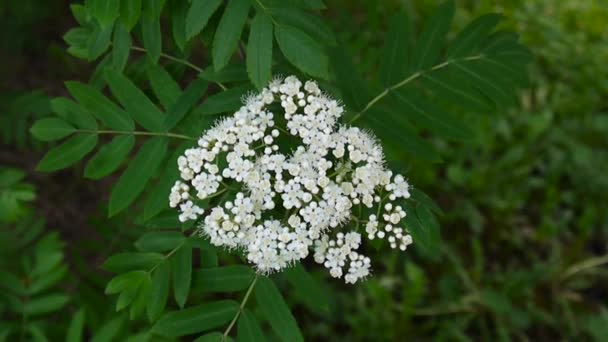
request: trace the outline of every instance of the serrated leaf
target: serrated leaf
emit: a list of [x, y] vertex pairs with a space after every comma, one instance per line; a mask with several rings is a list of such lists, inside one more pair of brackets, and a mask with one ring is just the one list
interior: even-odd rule
[[150, 60], [153, 64], [157, 63], [161, 53], [162, 49], [162, 38], [161, 34], [160, 21], [158, 18], [154, 18], [148, 15], [142, 15], [141, 19], [141, 23], [143, 42], [147, 54]]
[[119, 273], [137, 270], [149, 270], [157, 264], [163, 261], [163, 255], [158, 253], [147, 253], [139, 252], [137, 253], [121, 253], [113, 255], [106, 260], [102, 266], [102, 268], [108, 271]]
[[46, 154], [38, 164], [36, 168], [38, 171], [45, 172], [49, 172], [62, 169], [72, 165], [80, 160], [90, 152], [96, 146], [98, 138], [96, 134], [80, 134], [72, 137], [59, 146], [52, 149], [46, 153]]
[[142, 7], [141, 0], [121, 0], [120, 15], [120, 19], [122, 23], [128, 31], [131, 31], [138, 21], [141, 14], [141, 9]]
[[235, 111], [242, 106], [242, 97], [252, 90], [252, 87], [248, 85], [232, 87], [231, 89], [209, 96], [197, 111], [204, 115], [213, 114]]
[[92, 14], [103, 28], [113, 23], [116, 18], [118, 17], [120, 8], [120, 0], [95, 0], [92, 10]]
[[121, 72], [125, 67], [127, 63], [129, 56], [132, 42], [130, 34], [126, 29], [122, 23], [117, 23], [115, 27], [113, 39], [112, 60], [112, 64], [115, 69]]
[[160, 316], [165, 309], [168, 297], [170, 284], [171, 271], [169, 262], [162, 262], [153, 273], [150, 297], [147, 306], [147, 314], [150, 322], [155, 322]]
[[165, 109], [168, 110], [173, 106], [181, 95], [182, 92], [178, 84], [168, 72], [162, 67], [158, 65], [152, 65], [147, 68], [147, 75], [155, 95], [159, 100]]
[[192, 286], [193, 290], [205, 292], [234, 292], [246, 289], [251, 282], [254, 276], [254, 272], [250, 267], [241, 265], [235, 265], [233, 266], [218, 267], [201, 269], [194, 272], [192, 276]]
[[389, 23], [389, 27], [382, 52], [382, 57], [379, 67], [379, 75], [382, 85], [387, 86], [393, 85], [403, 80], [406, 75], [409, 62], [409, 30], [409, 17], [404, 13], [398, 13], [392, 17]]
[[289, 62], [304, 72], [313, 76], [325, 79], [328, 77], [328, 59], [326, 54], [322, 47], [313, 39], [301, 30], [291, 26], [285, 25], [275, 27], [275, 36], [280, 49]]
[[312, 277], [300, 263], [296, 263], [293, 267], [287, 268], [283, 273], [296, 292], [303, 301], [304, 304], [313, 310], [323, 312], [328, 312], [329, 308], [328, 304], [330, 300], [327, 293], [318, 283], [315, 278]]
[[424, 70], [434, 65], [437, 60], [454, 15], [454, 4], [452, 0], [448, 0], [440, 6], [432, 17], [428, 21], [415, 46], [412, 57], [412, 71]]
[[270, 18], [262, 13], [258, 13], [252, 21], [247, 47], [246, 59], [247, 67], [247, 71], [250, 79], [255, 86], [259, 89], [263, 88], [270, 82], [272, 70], [273, 26]]
[[218, 8], [222, 1], [220, 0], [193, 0], [187, 14], [186, 19], [186, 40], [190, 39], [204, 29], [208, 21], [213, 14]]
[[304, 340], [296, 321], [290, 311], [281, 294], [273, 282], [269, 278], [263, 277], [259, 277], [254, 290], [258, 308], [261, 313], [270, 324], [274, 332], [284, 341], [304, 341]]
[[88, 85], [79, 82], [69, 81], [65, 83], [71, 95], [83, 106], [106, 126], [116, 130], [128, 131], [132, 131], [134, 128], [133, 122], [126, 112], [109, 100], [96, 89]]
[[112, 93], [130, 114], [136, 122], [149, 131], [160, 131], [162, 128], [162, 123], [164, 119], [164, 114], [152, 103], [148, 97], [127, 78], [123, 75], [113, 70], [106, 70], [106, 77]]
[[81, 308], [73, 315], [67, 330], [66, 338], [66, 342], [78, 342], [82, 341], [84, 328], [85, 318], [85, 312], [84, 308]]
[[448, 51], [447, 56], [451, 58], [458, 58], [474, 52], [476, 49], [492, 31], [502, 18], [502, 16], [497, 14], [488, 14], [477, 18], [464, 28], [455, 39]]
[[115, 136], [112, 141], [104, 146], [90, 159], [85, 168], [84, 175], [86, 178], [93, 179], [100, 179], [110, 174], [119, 168], [132, 149], [135, 143], [135, 138], [131, 135]]
[[50, 104], [53, 112], [63, 119], [77, 126], [78, 128], [90, 130], [96, 130], [97, 124], [95, 120], [84, 107], [64, 97], [59, 97], [51, 100]]
[[174, 293], [174, 297], [178, 305], [183, 308], [189, 295], [192, 281], [192, 248], [190, 244], [186, 243], [179, 248], [171, 260], [172, 264], [172, 273]]
[[237, 47], [240, 39], [241, 33], [245, 24], [251, 4], [249, 0], [229, 0], [222, 17], [215, 32], [212, 48], [212, 56], [213, 64], [215, 71], [220, 70], [227, 65], [230, 59]]
[[61, 139], [75, 132], [77, 130], [68, 123], [60, 119], [56, 118], [44, 118], [36, 121], [30, 129], [31, 134], [37, 139], [43, 141], [52, 141]]
[[260, 342], [266, 340], [257, 321], [255, 317], [249, 310], [244, 309], [239, 317], [237, 329], [238, 342]]
[[123, 173], [114, 187], [111, 194], [108, 208], [109, 212], [109, 216], [113, 216], [127, 207], [135, 200], [144, 189], [149, 180], [156, 174], [157, 169], [163, 160], [167, 151], [167, 139], [162, 137], [155, 137], [147, 141], [141, 148], [138, 153]]
[[163, 126], [165, 130], [170, 130], [176, 126], [193, 107], [196, 103], [205, 93], [208, 87], [208, 82], [202, 79], [196, 79], [191, 83], [177, 99], [177, 100], [168, 110]]
[[152, 332], [169, 337], [176, 337], [188, 335], [216, 328], [221, 326], [231, 320], [236, 314], [239, 309], [239, 304], [231, 300], [221, 300], [168, 313], [161, 318], [152, 328]]
[[165, 252], [173, 249], [177, 247], [183, 243], [186, 239], [182, 233], [173, 231], [164, 231], [162, 232], [154, 232], [146, 233], [139, 238], [135, 243], [136, 248], [142, 251], [149, 252]]

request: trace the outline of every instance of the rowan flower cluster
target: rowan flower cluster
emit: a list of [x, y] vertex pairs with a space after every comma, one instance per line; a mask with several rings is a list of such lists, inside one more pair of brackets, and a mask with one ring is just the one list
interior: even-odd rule
[[[314, 260], [328, 268], [332, 277], [344, 277], [345, 283], [353, 283], [370, 275], [370, 259], [359, 252], [362, 231], [370, 239], [386, 239], [390, 247], [405, 250], [413, 241], [401, 222], [407, 213], [395, 201], [409, 198], [409, 185], [403, 176], [394, 174], [385, 167], [382, 148], [372, 134], [355, 127], [342, 126], [337, 122], [345, 110], [338, 102], [322, 92], [315, 81], [302, 82], [292, 75], [284, 79], [276, 78], [258, 94], [247, 96], [243, 105], [233, 116], [222, 119], [198, 140], [198, 146], [189, 149], [177, 160], [181, 178], [174, 184], [169, 197], [170, 206], [178, 209], [180, 221], [200, 220], [200, 232], [214, 245], [242, 251], [259, 272], [268, 273], [283, 269], [313, 252]], [[202, 201], [222, 195], [217, 207], [203, 208]], [[274, 103], [279, 103], [285, 113], [280, 117], [269, 108]], [[301, 141], [300, 145], [288, 151], [281, 151], [280, 145]]]

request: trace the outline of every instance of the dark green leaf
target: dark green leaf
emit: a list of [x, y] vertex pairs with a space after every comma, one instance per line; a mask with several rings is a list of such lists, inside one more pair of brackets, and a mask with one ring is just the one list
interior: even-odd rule
[[195, 340], [193, 342], [225, 342], [229, 342], [230, 337], [228, 335], [225, 340], [226, 341], [224, 341], [224, 337], [223, 333], [219, 332], [211, 332], [199, 337]]
[[199, 74], [199, 77], [205, 80], [218, 83], [225, 82], [236, 82], [247, 81], [248, 77], [245, 65], [241, 64], [232, 64], [227, 66], [221, 70], [215, 71], [213, 67], [209, 67]]
[[35, 298], [31, 298], [28, 302], [24, 303], [22, 308], [20, 308], [25, 314], [32, 315], [47, 314], [56, 311], [60, 309], [67, 304], [70, 299], [69, 296], [62, 294], [49, 294], [44, 296]]
[[492, 102], [478, 90], [472, 87], [464, 80], [456, 74], [447, 70], [441, 69], [430, 73], [426, 73], [422, 75], [423, 84], [437, 95], [440, 99], [460, 106], [468, 110], [476, 112], [484, 112], [489, 111], [494, 107]]
[[144, 311], [148, 303], [151, 299], [151, 295], [152, 281], [149, 273], [148, 272], [140, 285], [136, 295], [132, 302], [129, 312], [129, 319], [133, 320], [139, 317]]
[[130, 118], [129, 115], [108, 99], [96, 89], [88, 85], [79, 82], [69, 81], [66, 85], [71, 95], [92, 114], [106, 126], [116, 130], [128, 131], [132, 131], [134, 127], [133, 122]]
[[106, 78], [113, 94], [130, 114], [136, 122], [149, 131], [160, 131], [162, 128], [162, 123], [164, 119], [164, 114], [152, 103], [148, 97], [127, 78], [123, 75], [112, 70], [106, 70]]
[[104, 324], [93, 336], [90, 342], [109, 342], [116, 341], [116, 338], [122, 328], [125, 320], [123, 316], [119, 316]]
[[336, 39], [333, 31], [330, 26], [325, 23], [320, 17], [310, 14], [306, 11], [300, 10], [291, 6], [283, 6], [274, 7], [270, 9], [271, 15], [277, 21], [278, 25], [287, 25], [295, 27], [305, 32], [316, 41], [329, 45], [336, 45]]
[[152, 332], [169, 337], [176, 337], [188, 335], [216, 328], [221, 326], [231, 320], [236, 314], [239, 309], [239, 304], [231, 300], [221, 300], [177, 311], [171, 312], [163, 316], [152, 328]]
[[139, 250], [147, 252], [165, 252], [173, 249], [182, 244], [186, 239], [181, 232], [169, 231], [165, 231], [161, 232], [153, 232], [147, 233], [141, 236], [135, 243], [135, 245]]
[[82, 129], [91, 130], [97, 130], [97, 123], [87, 110], [80, 105], [64, 97], [59, 97], [51, 100], [51, 108], [58, 116]]
[[212, 54], [213, 64], [215, 71], [220, 70], [227, 65], [238, 45], [243, 28], [251, 5], [249, 0], [229, 0], [223, 15], [219, 23], [215, 33], [212, 48]]
[[252, 21], [249, 38], [247, 46], [247, 71], [250, 79], [255, 86], [259, 89], [265, 87], [269, 82], [271, 78], [273, 38], [273, 26], [270, 18], [262, 13], [258, 13]]
[[183, 308], [189, 295], [192, 281], [192, 248], [190, 244], [186, 243], [179, 248], [172, 259], [172, 270], [174, 294], [175, 299], [180, 308]]
[[162, 262], [153, 273], [152, 284], [150, 296], [147, 306], [147, 314], [150, 322], [156, 322], [166, 307], [169, 291], [171, 273], [170, 264], [169, 262]]
[[387, 86], [391, 86], [403, 80], [406, 76], [409, 60], [409, 19], [405, 13], [398, 13], [391, 18], [382, 53], [382, 57], [379, 68], [379, 75], [382, 85]]
[[144, 189], [149, 180], [155, 175], [158, 168], [164, 158], [167, 151], [167, 142], [166, 138], [160, 137], [156, 137], [147, 141], [141, 148], [138, 153], [121, 176], [112, 191], [109, 202], [109, 216], [112, 216], [124, 209], [134, 201]]
[[137, 270], [148, 270], [163, 260], [163, 255], [158, 253], [120, 253], [111, 256], [106, 260], [102, 266], [102, 268], [108, 271], [119, 273]]
[[192, 0], [192, 4], [188, 11], [186, 19], [186, 39], [188, 40], [200, 32], [206, 25], [208, 21], [213, 14], [218, 8], [222, 1], [220, 0]]
[[121, 2], [120, 15], [120, 19], [122, 23], [129, 32], [136, 24], [139, 19], [141, 12], [141, 0], [123, 0]]
[[73, 316], [69, 325], [66, 336], [66, 342], [78, 342], [82, 341], [83, 337], [84, 326], [85, 318], [85, 313], [84, 308], [79, 309]]
[[104, 28], [98, 27], [95, 28], [89, 37], [87, 42], [88, 56], [88, 60], [94, 60], [101, 56], [110, 46], [113, 26], [111, 25]]
[[238, 110], [242, 105], [242, 97], [253, 89], [249, 85], [244, 86], [240, 86], [234, 87], [226, 91], [224, 91], [208, 97], [198, 110], [200, 113], [205, 115], [210, 114], [216, 114]]
[[44, 172], [49, 172], [59, 170], [68, 167], [82, 159], [85, 156], [97, 145], [97, 134], [82, 134], [72, 137], [59, 146], [54, 148], [48, 152], [38, 164], [36, 170]]
[[138, 286], [147, 275], [147, 272], [142, 270], [138, 270], [120, 274], [112, 279], [107, 285], [105, 291], [106, 294], [115, 294], [123, 291], [128, 288], [133, 288]]
[[238, 342], [258, 342], [266, 340], [256, 319], [254, 316], [249, 310], [244, 309], [239, 317], [238, 324], [237, 338]]
[[349, 109], [355, 111], [361, 111], [366, 105], [371, 98], [371, 92], [366, 83], [356, 70], [349, 56], [348, 57], [342, 48], [335, 48], [331, 50], [332, 68], [341, 94], [341, 98]]
[[296, 321], [290, 311], [281, 294], [273, 282], [269, 278], [263, 277], [259, 277], [254, 291], [259, 310], [262, 314], [269, 322], [273, 330], [282, 340], [295, 342], [304, 340]]
[[132, 42], [131, 37], [129, 33], [126, 29], [123, 24], [117, 22], [114, 32], [113, 42], [112, 59], [112, 64], [115, 69], [121, 72], [125, 67], [129, 57]]
[[205, 93], [209, 83], [202, 79], [197, 79], [192, 82], [179, 97], [175, 103], [168, 110], [163, 126], [165, 130], [169, 130], [175, 127], [193, 107], [196, 103]]
[[112, 141], [104, 146], [90, 159], [85, 168], [84, 175], [86, 178], [93, 179], [100, 179], [110, 174], [119, 168], [134, 146], [135, 138], [131, 135], [115, 136]]
[[234, 292], [246, 289], [251, 282], [254, 276], [253, 270], [249, 267], [241, 265], [235, 265], [233, 266], [218, 267], [212, 268], [207, 268], [195, 271], [193, 275], [192, 284], [193, 289], [197, 291], [208, 292]]
[[278, 45], [288, 61], [301, 70], [313, 76], [326, 79], [328, 76], [328, 59], [325, 52], [317, 42], [301, 30], [291, 26], [285, 25], [275, 27], [275, 34]]
[[411, 71], [424, 70], [434, 65], [436, 62], [444, 42], [454, 14], [454, 4], [452, 0], [448, 0], [438, 8], [436, 12], [428, 21], [415, 46], [412, 57], [412, 66]]
[[179, 50], [183, 51], [185, 47], [186, 43], [186, 18], [188, 11], [189, 3], [185, 1], [174, 1], [170, 3], [172, 7], [171, 13], [172, 35], [175, 43]]
[[158, 65], [152, 65], [147, 67], [147, 75], [153, 90], [156, 96], [167, 111], [176, 103], [182, 92], [178, 84], [165, 69]]
[[143, 42], [146, 52], [150, 59], [153, 64], [157, 63], [161, 53], [162, 49], [162, 39], [161, 32], [160, 23], [159, 19], [152, 17], [148, 15], [143, 15], [141, 18], [141, 26], [142, 30]]
[[327, 291], [320, 286], [316, 279], [311, 276], [300, 263], [296, 263], [294, 266], [289, 268], [284, 271], [284, 275], [292, 286], [294, 287], [295, 291], [307, 306], [313, 310], [324, 312], [328, 312], [329, 308], [328, 304], [330, 300], [328, 296]]
[[34, 124], [30, 129], [31, 134], [37, 139], [43, 141], [52, 141], [61, 139], [75, 132], [77, 130], [68, 123], [60, 119], [56, 118], [45, 118], [37, 121]]
[[475, 51], [476, 49], [492, 31], [494, 28], [502, 18], [502, 16], [497, 14], [487, 14], [476, 19], [469, 24], [456, 38], [448, 51], [448, 57], [455, 58], [462, 57]]
[[95, 0], [92, 13], [102, 27], [105, 27], [113, 23], [116, 18], [118, 17], [120, 8], [120, 0]]

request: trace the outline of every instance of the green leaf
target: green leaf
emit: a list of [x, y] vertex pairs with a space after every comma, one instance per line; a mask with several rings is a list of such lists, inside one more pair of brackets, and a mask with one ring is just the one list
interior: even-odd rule
[[246, 22], [251, 5], [249, 0], [229, 0], [223, 15], [219, 23], [215, 33], [212, 48], [212, 56], [213, 64], [215, 71], [220, 70], [227, 65], [238, 45], [242, 31]]
[[128, 31], [131, 31], [138, 21], [140, 16], [142, 7], [141, 0], [121, 0], [120, 15], [120, 19], [122, 23]]
[[409, 26], [409, 21], [408, 16], [404, 13], [398, 13], [391, 18], [382, 53], [382, 57], [379, 68], [379, 75], [382, 86], [391, 86], [403, 80], [406, 76], [409, 60]]
[[225, 341], [224, 341], [224, 337], [223, 333], [219, 332], [211, 332], [199, 337], [195, 340], [193, 342], [227, 342], [231, 341], [229, 336], [226, 337]]
[[179, 248], [171, 260], [172, 264], [173, 285], [174, 291], [174, 297], [178, 305], [183, 308], [189, 295], [192, 281], [191, 282], [192, 274], [192, 248], [190, 244], [186, 243]]
[[174, 105], [182, 93], [181, 89], [177, 83], [167, 71], [162, 67], [158, 65], [151, 65], [146, 68], [148, 78], [156, 96], [165, 109], [168, 110]]
[[356, 111], [361, 111], [366, 105], [368, 101], [372, 98], [370, 89], [368, 89], [367, 84], [358, 73], [355, 68], [350, 57], [345, 54], [344, 49], [338, 47], [331, 50], [332, 66], [337, 85], [338, 85], [341, 93], [341, 98], [349, 109]]
[[195, 271], [192, 277], [192, 286], [193, 290], [205, 292], [235, 292], [243, 290], [247, 288], [251, 282], [254, 276], [254, 273], [250, 267], [241, 265], [230, 266], [209, 268], [202, 269]]
[[100, 57], [110, 46], [113, 26], [111, 25], [104, 28], [98, 27], [95, 28], [87, 40], [88, 60], [94, 60]]
[[492, 31], [502, 18], [502, 16], [498, 14], [488, 14], [480, 17], [471, 22], [465, 29], [461, 31], [452, 44], [446, 55], [451, 58], [457, 58], [462, 57], [476, 50], [476, 49]]
[[415, 71], [426, 69], [434, 65], [438, 57], [444, 42], [454, 14], [454, 4], [452, 0], [448, 0], [439, 7], [433, 16], [429, 19], [414, 48], [412, 59], [412, 68], [409, 69]]
[[252, 313], [248, 309], [244, 309], [239, 317], [237, 330], [238, 342], [258, 342], [266, 340], [256, 319]]
[[161, 53], [162, 49], [162, 38], [161, 34], [160, 21], [158, 18], [154, 18], [148, 15], [143, 15], [141, 18], [141, 26], [142, 30], [143, 42], [147, 54], [153, 64], [157, 63]]
[[86, 165], [84, 173], [84, 177], [91, 179], [100, 179], [110, 174], [119, 168], [132, 149], [135, 143], [135, 138], [131, 135], [121, 135], [113, 138], [111, 142], [103, 146], [89, 161]]
[[89, 130], [97, 130], [97, 123], [95, 120], [84, 107], [64, 97], [59, 97], [51, 100], [50, 102], [53, 112], [63, 119], [75, 125], [79, 128]]
[[106, 260], [102, 266], [102, 268], [108, 271], [119, 273], [137, 270], [148, 270], [163, 260], [163, 255], [158, 253], [145, 253], [140, 252], [136, 253], [121, 253], [113, 255]]
[[129, 314], [129, 319], [133, 320], [139, 317], [143, 313], [147, 306], [147, 305], [151, 298], [152, 281], [149, 273], [147, 273], [145, 278], [143, 278], [136, 295], [130, 307]]
[[248, 79], [247, 71], [245, 65], [238, 63], [240, 64], [232, 64], [227, 66], [221, 70], [217, 71], [212, 67], [209, 67], [199, 74], [199, 77], [205, 80], [212, 82], [220, 83], [225, 82], [238, 82], [247, 81]]
[[113, 70], [106, 70], [106, 78], [113, 94], [129, 113], [137, 123], [149, 131], [160, 131], [162, 128], [162, 123], [164, 119], [164, 114], [152, 103], [148, 97], [127, 78], [123, 75]]
[[127, 207], [135, 200], [144, 189], [149, 180], [155, 175], [158, 168], [164, 158], [167, 151], [167, 139], [162, 137], [154, 137], [147, 141], [141, 148], [138, 153], [123, 173], [113, 189], [110, 197], [108, 209], [109, 209], [109, 216], [113, 216]]
[[[126, 308], [133, 302], [137, 295], [143, 278], [139, 278], [137, 283], [132, 284], [124, 289], [123, 289], [118, 298], [116, 302], [115, 311], [118, 312]], [[148, 274], [145, 271], [144, 274]]]
[[174, 1], [169, 3], [172, 6], [171, 11], [172, 36], [176, 45], [180, 51], [184, 50], [186, 43], [186, 18], [188, 11], [189, 3], [185, 1]]
[[31, 134], [37, 139], [43, 141], [52, 141], [61, 139], [75, 132], [76, 130], [73, 126], [66, 122], [60, 119], [56, 118], [46, 118], [36, 121], [30, 129]]
[[432, 216], [432, 214], [426, 209], [420, 209], [423, 211], [424, 219], [428, 222], [422, 223], [418, 215], [418, 209], [408, 203], [405, 203], [405, 209], [407, 213], [405, 220], [405, 227], [412, 237], [415, 245], [420, 247], [425, 252], [430, 255], [437, 254], [439, 246], [439, 240], [438, 225]]
[[186, 39], [188, 40], [203, 30], [207, 23], [210, 18], [213, 14], [218, 8], [222, 1], [220, 0], [192, 0], [192, 4], [188, 11], [186, 19]]
[[251, 26], [246, 55], [247, 71], [250, 79], [255, 86], [259, 89], [263, 88], [270, 82], [272, 70], [273, 26], [270, 18], [262, 13], [258, 13], [252, 21]]
[[171, 271], [169, 262], [162, 262], [153, 273], [151, 292], [147, 306], [147, 314], [150, 322], [156, 322], [166, 307], [169, 291]]
[[152, 328], [152, 332], [169, 337], [178, 337], [197, 333], [219, 327], [230, 321], [236, 314], [239, 309], [239, 304], [231, 300], [221, 300], [168, 313], [161, 318]]
[[282, 340], [295, 342], [304, 340], [296, 321], [290, 311], [281, 294], [273, 282], [269, 278], [263, 277], [259, 277], [254, 291], [259, 310], [264, 317], [268, 320], [273, 330]]
[[113, 41], [112, 60], [112, 64], [114, 68], [118, 71], [122, 71], [125, 67], [127, 63], [129, 56], [132, 43], [131, 37], [129, 31], [125, 28], [123, 24], [117, 22], [114, 32]]
[[422, 74], [423, 85], [437, 95], [439, 99], [449, 102], [475, 112], [486, 112], [491, 110], [495, 107], [490, 100], [478, 90], [471, 86], [464, 80], [454, 73], [447, 69], [441, 70], [442, 69], [433, 72]]
[[169, 130], [175, 127], [193, 107], [196, 103], [205, 93], [208, 87], [208, 82], [202, 79], [196, 79], [191, 83], [177, 99], [177, 100], [168, 110], [163, 126], [164, 130]]
[[420, 190], [416, 188], [414, 188], [410, 190], [411, 195], [411, 199], [418, 202], [422, 205], [428, 208], [434, 212], [438, 215], [444, 215], [444, 213], [438, 205], [426, 194]]
[[93, 336], [90, 342], [110, 342], [115, 341], [117, 336], [122, 328], [125, 321], [124, 316], [119, 316], [104, 324]]
[[328, 45], [336, 45], [336, 39], [333, 31], [330, 26], [325, 23], [320, 17], [311, 14], [307, 12], [288, 5], [282, 5], [280, 6], [270, 8], [271, 16], [275, 19], [279, 26], [286, 25], [295, 27], [303, 31], [316, 41]]
[[118, 17], [120, 8], [120, 0], [95, 0], [94, 3], [92, 13], [102, 27], [105, 27], [113, 23], [116, 18]]
[[226, 112], [235, 111], [242, 106], [242, 100], [243, 96], [252, 90], [252, 87], [245, 85], [231, 88], [231, 89], [218, 93], [208, 97], [198, 110], [203, 115], [224, 113]]
[[142, 270], [138, 270], [120, 274], [112, 279], [107, 285], [105, 289], [105, 294], [115, 294], [124, 291], [125, 289], [137, 287], [146, 276], [147, 278], [147, 272]]
[[328, 59], [325, 52], [317, 42], [304, 32], [294, 27], [286, 25], [275, 27], [275, 34], [277, 42], [281, 50], [288, 61], [301, 70], [313, 76], [327, 79], [328, 75]]
[[83, 337], [84, 326], [85, 320], [85, 311], [83, 307], [73, 315], [67, 330], [66, 338], [66, 342], [78, 342], [82, 341]]
[[298, 295], [302, 300], [303, 303], [313, 310], [323, 312], [328, 312], [329, 308], [328, 303], [330, 302], [327, 291], [320, 286], [316, 279], [311, 276], [300, 263], [296, 263], [294, 266], [287, 269], [283, 273]]
[[134, 128], [133, 122], [127, 113], [115, 104], [109, 100], [96, 89], [88, 85], [79, 82], [69, 81], [65, 83], [71, 95], [83, 106], [106, 126], [116, 130], [128, 131], [132, 131]]
[[72, 137], [59, 146], [50, 150], [37, 165], [36, 170], [43, 172], [49, 172], [62, 169], [72, 165], [80, 160], [90, 152], [97, 145], [97, 134], [80, 134]]
[[169, 231], [165, 231], [161, 232], [153, 232], [147, 233], [141, 236], [135, 243], [136, 249], [147, 252], [165, 252], [173, 249], [182, 244], [186, 239], [181, 232]]
[[486, 69], [481, 68], [479, 64], [475, 64], [473, 60], [468, 62], [454, 62], [452, 71], [456, 77], [459, 77], [464, 80], [470, 80], [468, 84], [474, 86], [500, 106], [507, 107], [515, 100], [513, 93], [502, 84], [499, 79], [492, 74], [488, 73]]
[[49, 294], [44, 296], [35, 298], [31, 298], [28, 302], [24, 303], [22, 308], [19, 309], [26, 314], [30, 315], [34, 315], [47, 314], [56, 311], [60, 309], [67, 304], [71, 297], [63, 294]]

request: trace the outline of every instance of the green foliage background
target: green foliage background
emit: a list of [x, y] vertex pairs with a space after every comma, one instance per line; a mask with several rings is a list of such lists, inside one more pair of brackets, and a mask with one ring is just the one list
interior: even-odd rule
[[[448, 47], [469, 22], [483, 13], [498, 12], [505, 16], [499, 27], [517, 32], [534, 54], [534, 61], [520, 72], [530, 76], [526, 86], [518, 89], [500, 75], [490, 79], [514, 94], [506, 101], [495, 97], [478, 113], [458, 101], [440, 96], [440, 124], [403, 117], [409, 104], [389, 96], [368, 110], [364, 105], [383, 89], [408, 75], [401, 63], [389, 64], [391, 37], [399, 57], [404, 36], [415, 42], [438, 6], [435, 1], [327, 1], [325, 10], [319, 1], [290, 0], [287, 11], [279, 1], [254, 2], [246, 20], [242, 1], [145, 1], [137, 18], [125, 6], [139, 1], [86, 1], [87, 8], [67, 2], [11, 1], [0, 4], [2, 18], [0, 66], [1, 150], [0, 163], [0, 340], [136, 341], [219, 340], [226, 329], [239, 340], [339, 340], [350, 341], [453, 340], [608, 340], [607, 278], [608, 188], [608, 126], [607, 107], [608, 7], [602, 0], [576, 1], [456, 1], [454, 21], [447, 34]], [[167, 186], [173, 184], [175, 156], [218, 115], [238, 108], [241, 94], [264, 84], [271, 77], [269, 59], [274, 73], [297, 73], [314, 76], [345, 101], [351, 116], [380, 135], [394, 167], [404, 171], [417, 190], [418, 241], [405, 254], [371, 249], [374, 275], [360, 285], [346, 286], [331, 278], [315, 263], [298, 266], [272, 278], [258, 277], [235, 256], [215, 249], [205, 241], [190, 235], [193, 227], [178, 225], [171, 211], [165, 211]], [[421, 81], [423, 94], [431, 99], [437, 89]], [[115, 135], [108, 131], [131, 131], [139, 125], [141, 134]], [[58, 153], [41, 157], [52, 147], [64, 149]], [[112, 11], [112, 3], [123, 5], [118, 13]], [[409, 47], [414, 62], [418, 45]], [[243, 299], [250, 300], [243, 311], [238, 307]], [[68, 146], [52, 141], [67, 137]], [[87, 161], [76, 163], [93, 150]], [[191, 15], [189, 7], [201, 6]]]

